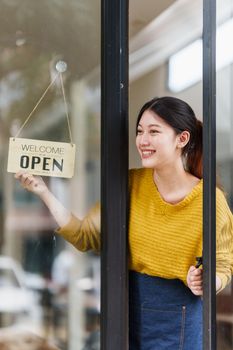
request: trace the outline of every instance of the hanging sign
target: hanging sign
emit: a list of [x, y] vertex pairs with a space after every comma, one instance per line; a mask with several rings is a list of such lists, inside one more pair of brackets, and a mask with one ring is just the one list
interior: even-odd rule
[[[31, 174], [37, 175], [70, 178], [74, 175], [75, 151], [75, 146], [72, 141], [71, 129], [69, 119], [68, 111], [62, 75], [67, 69], [67, 64], [63, 61], [59, 61], [56, 65], [57, 74], [50, 83], [21, 127], [18, 131], [16, 136], [11, 138], [9, 142], [8, 161], [7, 171], [15, 173], [22, 170]], [[19, 138], [18, 136], [33, 114], [49, 90], [54, 84], [58, 77], [60, 78], [60, 83], [66, 112], [67, 122], [70, 138], [70, 143], [65, 143], [49, 141], [38, 140]]]
[[34, 175], [49, 176], [68, 178], [72, 177], [74, 173], [75, 153], [75, 145], [70, 143], [48, 141], [19, 138], [15, 138], [11, 137], [9, 141], [8, 161], [7, 172], [16, 173], [21, 170]]

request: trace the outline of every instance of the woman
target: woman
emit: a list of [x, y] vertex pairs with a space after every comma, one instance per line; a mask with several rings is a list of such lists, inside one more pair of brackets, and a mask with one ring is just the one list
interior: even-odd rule
[[[129, 264], [129, 303], [130, 307], [129, 328], [130, 350], [170, 350], [202, 350], [202, 301], [201, 296], [203, 292], [202, 269], [195, 267], [196, 256], [202, 256], [202, 196], [203, 192], [202, 169], [202, 123], [198, 121], [191, 107], [182, 100], [172, 97], [153, 98], [143, 106], [137, 119], [136, 144], [142, 163], [143, 168], [130, 170], [129, 175], [130, 200], [129, 231], [129, 245], [130, 249]], [[39, 195], [48, 207], [59, 225], [58, 232], [78, 249], [84, 251], [91, 249], [100, 250], [100, 208], [98, 203], [81, 222], [61, 205], [48, 189], [41, 178], [36, 178], [28, 174], [18, 173], [16, 176], [25, 188]], [[220, 291], [230, 282], [232, 270], [232, 215], [222, 192], [217, 188], [217, 261], [216, 290]]]

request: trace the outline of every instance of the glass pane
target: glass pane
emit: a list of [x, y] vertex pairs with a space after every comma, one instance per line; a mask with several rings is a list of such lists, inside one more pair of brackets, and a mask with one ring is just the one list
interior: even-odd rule
[[[232, 38], [233, 10], [233, 0], [221, 1], [217, 0], [217, 12], [218, 32], [220, 32], [220, 28], [226, 28], [224, 36], [218, 39], [220, 42], [217, 46], [217, 62], [224, 59], [226, 62], [221, 69], [217, 70], [217, 172], [218, 180], [223, 188], [229, 205], [232, 211], [233, 205], [233, 189], [232, 185], [233, 171], [233, 143], [232, 139], [233, 125], [233, 116], [232, 111], [233, 106], [232, 101], [233, 65], [232, 48], [229, 44], [229, 33]], [[233, 285], [232, 281], [224, 290], [217, 295], [217, 330], [218, 350], [228, 350], [233, 349]]]
[[[75, 350], [99, 349], [100, 283], [100, 264], [99, 255], [91, 250], [85, 254], [79, 251], [55, 231], [59, 223], [51, 214], [39, 196], [25, 189], [7, 170], [8, 142], [10, 137], [15, 137], [26, 119], [33, 112], [18, 136], [22, 138], [71, 143], [67, 117], [70, 123], [72, 140], [76, 145], [76, 154], [74, 176], [70, 178], [47, 176], [43, 177], [47, 186], [61, 203], [78, 218], [83, 219], [87, 212], [100, 198], [100, 5], [100, 1], [58, 0], [43, 1], [31, 0], [1, 0], [0, 27], [0, 153], [2, 168], [0, 186], [0, 255], [0, 345], [8, 347], [23, 343], [21, 348], [25, 350], [29, 341], [32, 349], [47, 344], [48, 349]], [[42, 160], [46, 171], [49, 163], [48, 156], [44, 156], [42, 147], [39, 154], [32, 156], [34, 160], [34, 169]], [[61, 73], [62, 81], [56, 68], [57, 61], [64, 61], [68, 68]], [[50, 204], [52, 211], [57, 211], [55, 204]], [[48, 152], [57, 153], [49, 148]], [[70, 220], [70, 215], [64, 217]]]
[[[141, 221], [135, 216], [132, 221], [132, 226], [136, 221], [141, 230], [137, 233], [129, 230], [129, 234], [132, 241], [131, 253], [133, 257], [132, 265], [139, 275], [137, 280], [134, 275], [129, 279], [130, 297], [129, 304], [135, 306], [130, 308], [129, 319], [134, 312], [138, 319], [143, 318], [143, 325], [149, 331], [144, 336], [142, 341], [145, 348], [165, 349], [167, 343], [167, 348], [182, 348], [182, 344], [178, 342], [172, 331], [178, 323], [182, 327], [182, 318], [179, 314], [179, 303], [176, 292], [181, 294], [183, 311], [189, 308], [185, 295], [190, 297], [198, 306], [194, 313], [185, 316], [187, 323], [181, 338], [184, 339], [184, 348], [197, 349], [202, 349], [202, 301], [200, 295], [197, 299], [188, 288], [186, 284], [186, 280], [189, 268], [196, 263], [195, 258], [202, 255], [202, 187], [201, 174], [195, 176], [195, 180], [198, 187], [198, 195], [192, 203], [183, 199], [188, 195], [184, 191], [182, 199], [178, 198], [178, 194], [184, 183], [180, 183], [180, 189], [174, 189], [179, 172], [169, 156], [165, 157], [163, 152], [167, 151], [167, 146], [160, 140], [167, 136], [167, 130], [156, 115], [144, 114], [144, 118], [138, 132], [138, 153], [135, 144], [135, 136], [137, 117], [142, 106], [147, 102], [156, 97], [168, 97], [164, 103], [159, 100], [149, 109], [156, 110], [156, 104], [160, 109], [156, 113], [172, 127], [176, 124], [178, 130], [183, 127], [177, 124], [177, 120], [185, 120], [184, 116], [176, 115], [180, 107], [172, 98], [177, 98], [187, 102], [192, 108], [198, 120], [202, 120], [202, 45], [203, 12], [202, 1], [149, 1], [139, 2], [132, 0], [130, 16], [132, 20], [130, 30], [131, 35], [130, 42], [130, 111], [129, 144], [130, 168], [141, 168], [131, 173], [139, 175], [132, 180], [131, 185], [132, 209], [129, 214], [133, 216], [134, 208], [141, 214]], [[129, 323], [138, 328], [136, 333], [143, 334], [144, 328], [137, 325], [133, 319]], [[173, 315], [170, 304], [178, 306], [176, 317], [164, 315]], [[198, 219], [194, 225], [193, 220], [197, 206], [199, 210]], [[178, 233], [174, 233], [180, 219], [183, 223]], [[140, 240], [140, 249], [137, 254], [133, 251]], [[173, 78], [169, 88], [169, 75], [173, 69]], [[179, 286], [175, 292], [171, 283], [175, 281]], [[140, 315], [139, 306], [134, 304], [135, 300], [142, 303]], [[138, 206], [136, 201], [141, 196], [145, 195]], [[182, 277], [175, 268], [185, 271]], [[159, 293], [155, 287], [161, 283], [161, 289]], [[189, 337], [188, 330], [192, 328], [193, 334]], [[197, 133], [195, 120], [193, 134]], [[182, 243], [178, 243], [181, 237], [185, 238]], [[196, 238], [196, 245], [190, 244]], [[148, 269], [150, 259], [154, 260]], [[193, 327], [187, 327], [189, 321]], [[144, 279], [144, 274], [151, 276]], [[159, 182], [161, 178], [161, 186], [159, 191]], [[160, 297], [155, 298], [156, 291]], [[161, 302], [163, 295], [167, 298]], [[135, 13], [135, 5], [139, 11]], [[186, 262], [181, 262], [185, 256]], [[153, 296], [148, 293], [152, 290]], [[150, 282], [150, 288], [146, 288]], [[186, 250], [189, 245], [190, 251]]]

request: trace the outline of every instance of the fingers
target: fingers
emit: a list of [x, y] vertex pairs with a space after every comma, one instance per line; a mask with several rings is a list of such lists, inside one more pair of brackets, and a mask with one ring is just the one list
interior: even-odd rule
[[198, 281], [202, 281], [203, 275], [203, 270], [199, 268], [192, 267], [192, 270], [191, 267], [188, 273], [189, 280], [192, 282], [193, 280], [193, 282]]
[[188, 286], [195, 295], [202, 295], [203, 293], [203, 270], [194, 266], [191, 266], [189, 269], [187, 277], [187, 282]]
[[203, 290], [192, 289], [190, 288], [193, 294], [197, 296], [202, 296], [203, 294]]
[[202, 280], [191, 280], [190, 283], [193, 287], [198, 287], [202, 286]]
[[17, 172], [14, 176], [15, 178], [20, 180], [21, 178], [25, 178], [29, 176], [34, 176], [26, 172], [21, 170], [22, 171]]
[[15, 178], [20, 182], [21, 186], [27, 190], [36, 194], [39, 196], [43, 196], [48, 190], [48, 188], [43, 180], [41, 176], [37, 176], [27, 173], [23, 171], [19, 171], [19, 172], [15, 174]]
[[32, 175], [28, 173], [23, 172], [19, 172], [15, 174], [15, 178], [21, 181], [21, 183], [26, 184], [31, 182], [33, 178], [33, 175]]
[[15, 173], [15, 178], [19, 180], [22, 186], [27, 189], [30, 189], [31, 187], [38, 186], [38, 179], [32, 175], [21, 171], [16, 174]]
[[20, 171], [18, 172], [13, 176], [17, 179], [21, 179], [20, 178], [22, 175], [23, 174], [26, 172]]

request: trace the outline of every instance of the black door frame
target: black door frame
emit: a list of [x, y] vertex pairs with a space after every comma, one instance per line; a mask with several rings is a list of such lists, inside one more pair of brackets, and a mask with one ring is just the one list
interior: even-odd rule
[[[127, 218], [128, 196], [128, 5], [129, 0], [101, 0], [101, 27], [101, 41], [102, 45], [101, 54], [101, 128], [102, 132], [101, 139], [101, 227], [102, 231], [101, 282], [101, 350], [128, 350], [128, 284], [127, 251]], [[203, 259], [204, 273], [203, 350], [216, 350], [216, 287], [215, 283], [216, 269], [216, 62], [216, 0], [203, 0], [203, 152], [203, 173], [204, 185], [203, 208]]]
[[102, 26], [101, 39], [102, 44], [101, 57], [101, 170], [101, 228], [102, 232], [101, 275], [101, 350], [128, 350], [128, 274], [127, 251], [127, 227], [128, 167], [128, 0], [102, 0], [102, 18], [101, 22]]
[[204, 277], [203, 332], [203, 350], [216, 350], [216, 0], [204, 0], [203, 3], [203, 179], [204, 183], [203, 198], [203, 261]]

